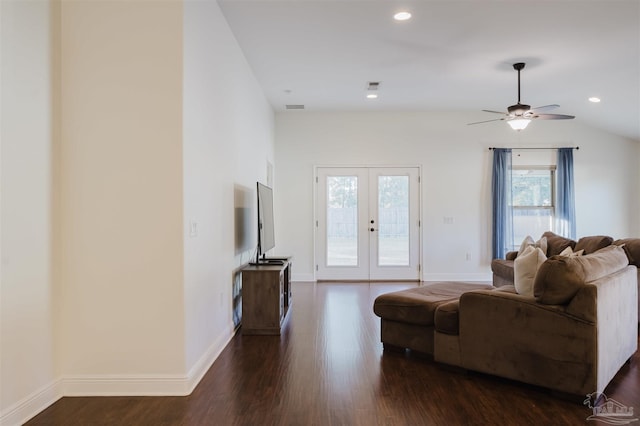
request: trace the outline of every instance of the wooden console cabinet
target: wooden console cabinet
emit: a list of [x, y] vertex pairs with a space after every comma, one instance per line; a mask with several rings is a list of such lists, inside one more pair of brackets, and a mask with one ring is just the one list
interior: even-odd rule
[[242, 333], [246, 335], [279, 335], [291, 305], [291, 261], [289, 257], [282, 265], [251, 265], [242, 269]]

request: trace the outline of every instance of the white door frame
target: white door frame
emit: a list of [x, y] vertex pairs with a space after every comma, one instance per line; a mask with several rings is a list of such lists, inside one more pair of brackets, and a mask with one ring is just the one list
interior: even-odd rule
[[[411, 208], [417, 209], [417, 230], [415, 231], [417, 240], [417, 253], [411, 255], [415, 255], [417, 264], [411, 266], [416, 269], [414, 277], [410, 278], [394, 278], [392, 268], [388, 268], [391, 273], [374, 280], [395, 281], [420, 281], [422, 278], [422, 270], [421, 266], [422, 262], [422, 203], [421, 178], [422, 174], [421, 166], [415, 165], [381, 165], [315, 165], [313, 177], [314, 181], [313, 190], [313, 207], [314, 215], [313, 219], [314, 237], [314, 280], [318, 280], [318, 268], [319, 264], [325, 257], [320, 251], [320, 238], [324, 238], [319, 229], [320, 221], [325, 219], [322, 212], [319, 211], [319, 177], [321, 169], [343, 169], [346, 171], [349, 169], [359, 169], [364, 171], [368, 174], [371, 170], [388, 169], [414, 169], [417, 173], [417, 190], [414, 196], [415, 200], [412, 200], [418, 205]], [[342, 281], [354, 280], [358, 281], [367, 280], [371, 278], [351, 278], [347, 272], [344, 277], [334, 279]], [[368, 224], [367, 218], [359, 218], [365, 222], [360, 227]], [[371, 268], [367, 265], [369, 272], [371, 272]], [[367, 252], [371, 248], [367, 245]], [[366, 263], [368, 264], [370, 260], [366, 259]], [[332, 278], [322, 278], [331, 280]], [[368, 210], [372, 207], [367, 206]]]

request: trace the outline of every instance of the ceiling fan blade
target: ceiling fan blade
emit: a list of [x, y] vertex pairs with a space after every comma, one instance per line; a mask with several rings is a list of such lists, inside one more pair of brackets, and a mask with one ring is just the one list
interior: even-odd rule
[[481, 111], [492, 113], [500, 114], [504, 115], [508, 115], [508, 113], [498, 111], [488, 110], [483, 110]]
[[479, 124], [496, 121], [503, 121], [506, 119], [504, 118], [498, 118], [500, 119], [495, 119], [482, 121], [469, 123], [466, 125], [472, 125]]
[[547, 105], [533, 108], [530, 110], [535, 113], [553, 110], [554, 109], [559, 108], [559, 105], [557, 104], [549, 104], [551, 105]]
[[536, 114], [531, 117], [535, 119], [550, 120], [571, 119], [573, 119], [576, 117], [571, 115], [557, 114]]

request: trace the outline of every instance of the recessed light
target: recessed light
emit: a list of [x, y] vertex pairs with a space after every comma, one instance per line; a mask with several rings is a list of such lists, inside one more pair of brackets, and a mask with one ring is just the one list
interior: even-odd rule
[[378, 98], [378, 95], [374, 93], [370, 93], [365, 96], [369, 99], [374, 99]]
[[588, 100], [593, 103], [597, 103], [601, 102], [601, 99], [597, 97], [590, 97]]
[[402, 11], [395, 14], [394, 17], [395, 20], [402, 21], [409, 20], [411, 17], [412, 16], [410, 12], [404, 11]]

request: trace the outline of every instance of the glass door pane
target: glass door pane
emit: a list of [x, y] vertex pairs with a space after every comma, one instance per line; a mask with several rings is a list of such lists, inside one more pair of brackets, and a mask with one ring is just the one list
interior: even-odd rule
[[327, 266], [358, 266], [358, 181], [357, 176], [328, 176], [326, 183], [327, 193], [326, 230]]
[[409, 176], [378, 176], [378, 254], [377, 265], [382, 266], [405, 266], [410, 264], [409, 245]]
[[369, 201], [369, 252], [370, 280], [416, 280], [420, 278], [420, 246], [419, 196], [420, 192], [419, 167], [378, 167], [369, 169], [369, 186], [370, 190]]

